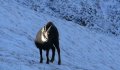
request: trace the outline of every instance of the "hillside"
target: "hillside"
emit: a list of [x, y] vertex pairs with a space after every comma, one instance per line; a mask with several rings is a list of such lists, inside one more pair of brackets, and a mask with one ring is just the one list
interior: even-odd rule
[[14, 0], [17, 1], [21, 6], [26, 7], [35, 11], [39, 13], [49, 14], [49, 15], [60, 18], [61, 19], [62, 19], [73, 22], [80, 25], [95, 31], [104, 33], [111, 34], [116, 36], [120, 36], [120, 1], [118, 0]]
[[[120, 41], [119, 37], [111, 36], [94, 31], [92, 31], [73, 22], [69, 21], [67, 21], [58, 17], [51, 16], [51, 15], [40, 12], [39, 13], [20, 5], [19, 3], [14, 0], [1, 0], [0, 3], [0, 70], [119, 70], [120, 68], [120, 52], [120, 44], [119, 40]], [[59, 31], [60, 37], [60, 43], [61, 53], [62, 63], [61, 65], [57, 65], [57, 53], [56, 56], [55, 61], [54, 63], [46, 64], [45, 61], [46, 61], [45, 52], [44, 53], [44, 63], [42, 64], [39, 63], [39, 53], [38, 49], [34, 46], [34, 41], [36, 34], [41, 27], [45, 25], [48, 21], [52, 21], [57, 27]]]

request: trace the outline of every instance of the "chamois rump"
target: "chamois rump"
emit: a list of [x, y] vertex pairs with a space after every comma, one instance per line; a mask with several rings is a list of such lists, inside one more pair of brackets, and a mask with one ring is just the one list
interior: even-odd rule
[[[58, 65], [62, 64], [61, 63], [60, 51], [59, 44], [59, 35], [58, 31], [56, 27], [52, 22], [48, 22], [44, 27], [39, 30], [36, 36], [35, 43], [36, 47], [39, 49], [40, 55], [40, 63], [43, 63], [42, 50], [45, 50], [46, 51], [46, 55], [47, 59], [46, 63], [49, 64], [49, 61], [53, 63], [55, 56], [55, 49], [57, 49], [58, 55]], [[50, 61], [49, 59], [49, 50], [52, 49], [52, 57]]]

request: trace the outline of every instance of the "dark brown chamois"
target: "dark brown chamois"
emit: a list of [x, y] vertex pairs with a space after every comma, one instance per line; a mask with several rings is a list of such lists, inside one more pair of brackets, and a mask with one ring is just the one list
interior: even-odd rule
[[39, 49], [40, 53], [40, 63], [44, 62], [43, 61], [42, 53], [42, 49], [45, 50], [46, 50], [46, 55], [47, 59], [46, 63], [49, 64], [49, 50], [52, 49], [52, 57], [50, 61], [51, 62], [53, 63], [55, 56], [55, 49], [57, 49], [58, 55], [58, 63], [60, 66], [61, 62], [60, 52], [59, 43], [59, 35], [58, 31], [56, 27], [52, 22], [48, 22], [44, 27], [40, 29], [36, 36], [35, 43], [36, 47]]

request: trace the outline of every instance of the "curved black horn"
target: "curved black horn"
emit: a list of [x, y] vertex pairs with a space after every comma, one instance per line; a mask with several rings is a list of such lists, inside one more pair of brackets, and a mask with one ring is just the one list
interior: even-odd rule
[[47, 32], [49, 32], [52, 26], [52, 25], [48, 28]]

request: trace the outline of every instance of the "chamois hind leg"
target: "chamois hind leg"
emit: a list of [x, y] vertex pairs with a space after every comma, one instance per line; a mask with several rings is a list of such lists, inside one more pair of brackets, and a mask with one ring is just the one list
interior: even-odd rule
[[61, 62], [60, 51], [59, 44], [59, 40], [57, 40], [57, 42], [56, 40], [54, 44], [57, 50], [58, 54], [58, 63], [60, 66]]
[[52, 57], [50, 61], [51, 62], [53, 63], [55, 56], [55, 46], [53, 44], [52, 51]]

